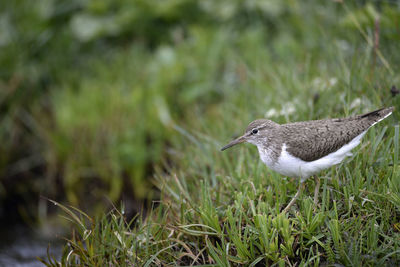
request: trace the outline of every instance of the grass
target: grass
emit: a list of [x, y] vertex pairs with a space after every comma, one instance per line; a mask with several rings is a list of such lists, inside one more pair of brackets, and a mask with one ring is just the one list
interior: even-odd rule
[[[307, 187], [310, 192], [306, 192], [287, 215], [279, 211], [295, 192], [295, 183], [267, 171], [254, 155], [243, 148], [238, 155], [218, 154], [209, 149], [207, 154], [194, 146], [192, 152], [211, 157], [210, 152], [220, 159], [220, 167], [200, 168], [209, 175], [198, 173], [199, 179], [188, 179], [185, 172], [174, 170], [170, 176], [160, 174], [157, 180], [164, 196], [156, 209], [152, 209], [145, 220], [139, 218], [130, 222], [125, 221], [123, 211], [114, 210], [96, 221], [89, 218], [81, 212], [67, 207], [61, 207], [76, 226], [76, 232], [66, 246], [61, 261], [62, 265], [113, 265], [174, 266], [205, 265], [220, 266], [243, 265], [250, 266], [267, 265], [312, 266], [340, 264], [347, 266], [397, 265], [400, 261], [399, 196], [400, 191], [399, 172], [392, 166], [397, 166], [399, 131], [398, 126], [391, 129], [382, 126], [372, 130], [352, 161], [324, 173], [319, 206], [315, 212], [312, 199], [313, 182], [308, 182]], [[58, 266], [58, 262], [54, 260], [47, 260], [48, 266]], [[193, 136], [202, 144], [211, 145], [202, 138]]]
[[[100, 218], [83, 221], [82, 212], [78, 212], [82, 218], [72, 216], [73, 208], [65, 208], [69, 218], [76, 222], [75, 232], [65, 249], [61, 260], [47, 260], [48, 266], [67, 265], [104, 265], [183, 266], [196, 265], [219, 266], [254, 266], [267, 265], [312, 266], [341, 264], [347, 266], [397, 265], [400, 261], [400, 228], [399, 127], [395, 124], [397, 113], [372, 128], [365, 137], [353, 156], [341, 164], [321, 173], [320, 205], [314, 212], [313, 199], [314, 181], [307, 181], [306, 190], [288, 214], [280, 212], [297, 190], [297, 181], [280, 175], [268, 170], [259, 159], [255, 148], [247, 144], [223, 153], [218, 150], [235, 133], [245, 127], [246, 113], [226, 113], [235, 109], [227, 103], [213, 111], [220, 116], [199, 116], [193, 125], [175, 126], [176, 131], [172, 154], [176, 164], [170, 167], [167, 163], [157, 170], [154, 182], [161, 192], [161, 198], [149, 211], [146, 217], [138, 217], [132, 221], [125, 221], [124, 212], [117, 209]], [[337, 103], [325, 102], [326, 109], [312, 107], [313, 113], [306, 113], [308, 109], [301, 104], [306, 102], [299, 93], [304, 85], [299, 84], [292, 97], [302, 99], [294, 102], [294, 108], [300, 112], [290, 116], [307, 119], [317, 117], [316, 112], [331, 113]], [[271, 87], [280, 83], [290, 83], [299, 78], [292, 74], [280, 74]], [[348, 102], [343, 98], [343, 110], [348, 110], [348, 114], [336, 114], [337, 116], [359, 113], [359, 107], [351, 109], [352, 96]], [[368, 92], [374, 100], [375, 92], [372, 87]], [[277, 120], [285, 121], [284, 116], [278, 116]], [[262, 109], [258, 104], [249, 108]], [[336, 93], [329, 98], [341, 98]], [[279, 99], [274, 99], [274, 103], [277, 108]]]
[[[159, 48], [155, 53], [157, 60], [167, 60], [168, 65], [154, 69], [151, 55], [144, 55], [142, 70], [150, 72], [142, 86], [153, 85], [155, 91], [172, 93], [162, 98], [185, 107], [180, 120], [171, 120], [166, 126], [159, 122], [151, 129], [154, 134], [160, 127], [168, 127], [168, 150], [154, 169], [153, 183], [159, 190], [160, 198], [149, 206], [147, 214], [127, 220], [123, 207], [115, 208], [105, 215], [92, 218], [74, 207], [57, 204], [74, 224], [72, 236], [68, 239], [61, 259], [48, 258], [42, 261], [49, 266], [101, 266], [105, 265], [140, 266], [188, 266], [192, 265], [215, 266], [308, 266], [331, 265], [357, 266], [398, 265], [400, 261], [400, 192], [398, 111], [400, 107], [399, 98], [390, 96], [390, 87], [399, 83], [397, 53], [392, 53], [398, 45], [383, 35], [380, 53], [374, 47], [373, 34], [358, 14], [370, 14], [363, 9], [354, 12], [344, 9], [343, 14], [317, 8], [315, 14], [325, 19], [310, 17], [291, 32], [282, 30], [269, 40], [261, 25], [244, 32], [227, 27], [209, 30], [194, 27], [190, 32], [192, 38], [176, 46]], [[307, 181], [305, 192], [287, 214], [279, 212], [297, 191], [297, 180], [282, 176], [267, 169], [259, 159], [256, 148], [249, 145], [242, 145], [221, 153], [220, 148], [234, 137], [242, 133], [249, 121], [266, 116], [279, 123], [293, 121], [346, 116], [373, 110], [384, 106], [396, 106], [394, 114], [371, 129], [353, 155], [343, 163], [320, 173], [321, 187], [318, 207], [313, 206], [314, 180]], [[166, 113], [162, 111], [154, 115], [149, 103], [145, 112], [155, 118]], [[354, 29], [344, 25], [354, 20], [358, 21]], [[182, 91], [162, 90], [182, 86]], [[127, 104], [128, 112], [138, 111]], [[121, 70], [121, 76], [130, 74]], [[336, 18], [342, 22], [337, 27]], [[290, 19], [303, 17], [298, 14]], [[322, 26], [315, 23], [321, 19]]]

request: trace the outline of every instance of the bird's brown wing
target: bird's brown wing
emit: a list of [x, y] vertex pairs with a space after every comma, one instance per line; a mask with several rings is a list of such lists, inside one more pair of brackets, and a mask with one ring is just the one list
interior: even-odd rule
[[313, 121], [292, 123], [282, 125], [281, 130], [281, 137], [284, 141], [287, 147], [287, 151], [292, 155], [308, 162], [316, 160], [331, 153], [336, 151], [362, 133], [368, 129], [374, 122], [366, 119], [362, 119], [358, 116], [344, 119], [333, 119]]

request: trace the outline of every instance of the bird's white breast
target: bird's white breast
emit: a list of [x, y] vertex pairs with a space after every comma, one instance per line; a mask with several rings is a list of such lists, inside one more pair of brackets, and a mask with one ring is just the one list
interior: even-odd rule
[[354, 148], [359, 144], [361, 139], [367, 131], [365, 131], [338, 150], [327, 155], [319, 159], [310, 162], [304, 161], [299, 158], [295, 157], [286, 151], [286, 144], [282, 145], [280, 156], [274, 160], [270, 150], [258, 146], [259, 153], [262, 160], [269, 168], [283, 175], [291, 177], [300, 177], [303, 181], [310, 176], [319, 172], [324, 169], [328, 168], [334, 165], [338, 164], [347, 156], [351, 156], [350, 151]]

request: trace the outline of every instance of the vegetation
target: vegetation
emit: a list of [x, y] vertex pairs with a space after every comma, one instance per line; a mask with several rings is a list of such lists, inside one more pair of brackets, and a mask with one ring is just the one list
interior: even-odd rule
[[[193, 265], [236, 266], [341, 264], [347, 266], [399, 265], [400, 257], [399, 100], [396, 89], [399, 85], [399, 30], [400, 10], [397, 3], [385, 1], [347, 3], [319, 1], [197, 1], [192, 0], [146, 1], [70, 1], [66, 2], [44, 1], [7, 1], [1, 4], [0, 37], [0, 76], [1, 124], [0, 197], [3, 207], [18, 196], [18, 209], [21, 214], [44, 220], [46, 213], [36, 201], [41, 194], [53, 200], [74, 224], [74, 230], [65, 247], [61, 259], [42, 259], [48, 266], [71, 265], [128, 265], [160, 266]], [[384, 106], [396, 106], [394, 114], [371, 129], [354, 155], [343, 164], [321, 173], [322, 184], [319, 207], [314, 207], [312, 201], [314, 182], [310, 180], [301, 198], [288, 214], [279, 213], [296, 191], [297, 181], [268, 170], [259, 159], [255, 147], [244, 145], [222, 153], [218, 150], [234, 136], [241, 134], [248, 122], [259, 117], [268, 117], [279, 123], [350, 115], [370, 111]], [[129, 214], [139, 210], [130, 203], [145, 201], [146, 211], [132, 219]], [[104, 198], [123, 205], [104, 215]]]

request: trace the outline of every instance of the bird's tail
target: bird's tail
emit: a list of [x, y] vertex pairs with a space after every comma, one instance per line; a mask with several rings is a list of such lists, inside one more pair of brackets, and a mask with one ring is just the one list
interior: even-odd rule
[[374, 122], [372, 125], [373, 125], [387, 117], [393, 112], [394, 108], [395, 107], [391, 107], [387, 108], [382, 108], [362, 115], [360, 115], [360, 118], [365, 118]]
[[382, 108], [365, 114], [361, 115], [360, 114], [361, 118], [370, 117], [384, 118], [388, 116], [393, 112], [394, 108], [395, 107], [390, 107], [388, 108]]

